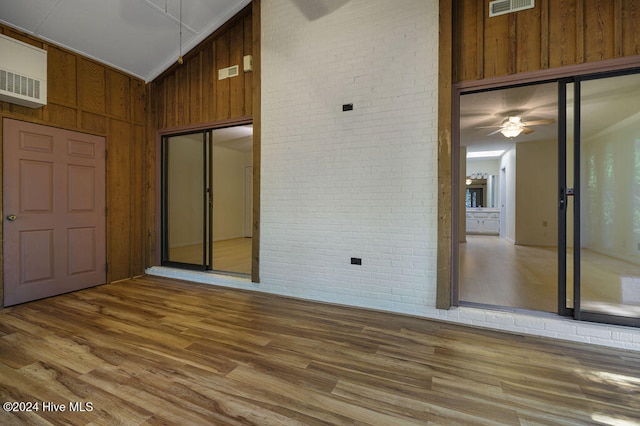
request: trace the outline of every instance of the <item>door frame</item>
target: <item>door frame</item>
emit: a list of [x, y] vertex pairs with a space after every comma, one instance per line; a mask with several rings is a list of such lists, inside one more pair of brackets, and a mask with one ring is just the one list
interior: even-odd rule
[[[625, 72], [638, 68], [639, 55], [620, 58], [591, 63], [572, 65], [556, 68], [472, 81], [459, 82], [452, 85], [451, 138], [451, 188], [450, 204], [451, 212], [450, 267], [450, 274], [451, 280], [449, 284], [450, 306], [459, 306], [459, 268], [460, 264], [459, 253], [459, 220], [460, 210], [458, 193], [460, 185], [460, 133], [458, 124], [460, 119], [460, 97], [465, 94], [476, 92], [494, 90], [537, 84], [558, 82], [564, 79], [577, 79], [581, 77], [593, 76], [604, 73]], [[561, 300], [558, 300], [559, 315], [568, 316], [574, 316], [574, 309], [560, 309]], [[566, 257], [562, 262], [566, 262]]]
[[253, 190], [254, 195], [253, 210], [252, 270], [251, 277], [252, 282], [259, 282], [259, 227], [260, 219], [259, 196], [255, 196], [257, 190], [259, 195], [259, 176], [256, 180], [256, 165], [259, 170], [259, 162], [257, 165], [255, 160], [260, 158], [260, 147], [259, 134], [256, 136], [256, 126], [251, 115], [237, 118], [222, 120], [191, 125], [160, 129], [156, 131], [155, 168], [155, 182], [158, 182], [155, 186], [155, 228], [157, 232], [155, 240], [155, 254], [154, 265], [162, 265], [162, 211], [163, 207], [162, 202], [162, 181], [163, 177], [162, 162], [162, 142], [165, 137], [202, 131], [213, 130], [244, 125], [254, 125], [253, 150], [253, 165], [254, 169]]

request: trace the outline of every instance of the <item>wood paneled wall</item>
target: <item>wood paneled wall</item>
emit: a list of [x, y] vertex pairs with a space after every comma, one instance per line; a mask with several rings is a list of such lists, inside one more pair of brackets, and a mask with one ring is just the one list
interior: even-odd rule
[[[5, 117], [102, 136], [106, 137], [107, 155], [106, 171], [107, 175], [107, 242], [108, 282], [115, 281], [143, 274], [144, 270], [143, 247], [143, 205], [144, 187], [143, 183], [144, 157], [146, 90], [144, 81], [6, 26], [0, 25], [0, 33], [46, 50], [48, 54], [48, 104], [42, 108], [33, 109], [0, 101], [0, 120]], [[0, 143], [3, 133], [0, 127]]]
[[[253, 42], [251, 5], [249, 5], [216, 32], [187, 54], [182, 65], [176, 64], [153, 81], [150, 85], [151, 128], [154, 132], [151, 137], [155, 136], [155, 131], [170, 128], [176, 128], [252, 116], [252, 86], [253, 72], [243, 72], [243, 56], [252, 54]], [[234, 65], [239, 65], [240, 76], [218, 81], [218, 69]]]
[[453, 20], [454, 50], [453, 54], [454, 78], [456, 82], [475, 80], [599, 61], [640, 54], [640, 0], [537, 0], [535, 8], [492, 18], [488, 17], [489, 0], [453, 0], [454, 15]]
[[[147, 176], [148, 180], [146, 213], [147, 219], [147, 246], [148, 266], [156, 265], [159, 258], [158, 247], [159, 232], [157, 228], [159, 175], [158, 170], [158, 132], [215, 126], [222, 123], [230, 124], [235, 122], [252, 121], [254, 128], [254, 150], [253, 154], [254, 188], [259, 188], [260, 150], [260, 131], [259, 114], [260, 92], [259, 80], [260, 60], [259, 48], [260, 44], [260, 0], [254, 0], [250, 4], [195, 48], [185, 55], [183, 64], [176, 64], [170, 68], [148, 85], [148, 143], [146, 154], [148, 161]], [[260, 190], [254, 190], [253, 250], [252, 263], [252, 279], [258, 282], [259, 210]], [[240, 76], [218, 80], [218, 69], [239, 65]], [[253, 55], [253, 72], [243, 72], [243, 59], [245, 55]]]

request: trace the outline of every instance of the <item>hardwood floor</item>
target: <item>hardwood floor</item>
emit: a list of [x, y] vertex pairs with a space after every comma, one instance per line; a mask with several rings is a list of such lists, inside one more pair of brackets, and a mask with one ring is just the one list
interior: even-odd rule
[[[306, 424], [443, 425], [533, 425], [638, 424], [640, 413], [640, 353], [506, 334], [417, 318], [283, 298], [264, 294], [147, 277], [108, 285], [0, 310], [0, 396], [3, 401], [40, 402], [39, 412], [0, 412], [1, 425], [92, 424], [150, 425], [155, 424], [239, 424], [274, 425]], [[70, 411], [69, 402], [91, 403], [91, 411]], [[43, 411], [43, 402], [62, 404], [67, 408], [63, 411]]]
[[549, 312], [557, 312], [557, 249], [549, 247], [532, 247], [515, 245], [499, 237], [467, 235], [467, 243], [460, 244], [460, 270], [459, 297], [461, 301]]
[[[558, 275], [558, 254], [556, 248], [515, 245], [499, 237], [487, 236], [467, 235], [467, 243], [460, 244], [460, 266], [459, 297], [461, 301], [549, 312], [557, 312]], [[602, 255], [583, 248], [581, 252], [582, 308], [590, 311], [625, 316], [636, 317], [640, 316], [640, 265], [630, 263]], [[569, 252], [567, 262], [568, 267], [567, 280], [567, 306], [573, 307], [572, 270], [573, 258]]]
[[[219, 271], [250, 275], [251, 273], [251, 260], [252, 238], [237, 238], [228, 240], [216, 241], [213, 244], [213, 269]], [[176, 261], [198, 264], [202, 264], [203, 249], [201, 245], [192, 245], [183, 247], [170, 249], [170, 259]]]

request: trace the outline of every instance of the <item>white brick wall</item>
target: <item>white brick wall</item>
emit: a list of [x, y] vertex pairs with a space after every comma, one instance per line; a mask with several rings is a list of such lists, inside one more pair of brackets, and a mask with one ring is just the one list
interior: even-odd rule
[[[271, 292], [332, 302], [418, 314], [435, 305], [437, 138], [437, 70], [438, 2], [434, 0], [350, 0], [336, 10], [310, 21], [298, 6], [306, 3], [276, 0], [262, 0], [262, 156], [260, 288]], [[350, 257], [362, 257], [362, 266], [350, 265]], [[354, 111], [342, 112], [344, 103], [353, 103]]]

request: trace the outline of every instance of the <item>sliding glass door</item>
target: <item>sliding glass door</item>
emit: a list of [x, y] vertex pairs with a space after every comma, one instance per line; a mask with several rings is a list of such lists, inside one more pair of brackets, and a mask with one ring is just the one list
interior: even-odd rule
[[162, 265], [188, 269], [209, 270], [227, 274], [250, 275], [252, 264], [252, 237], [253, 131], [251, 123], [233, 126], [207, 129], [186, 133], [167, 135], [162, 138], [162, 183], [161, 216], [162, 232], [161, 243]]
[[162, 265], [204, 270], [211, 269], [212, 262], [211, 191], [211, 131], [201, 131], [195, 133], [167, 136], [162, 141]]
[[[459, 302], [552, 312], [582, 320], [640, 326], [640, 71], [636, 69], [566, 78], [546, 82], [467, 93], [460, 97], [460, 152], [456, 188], [458, 192]], [[494, 175], [498, 180], [497, 204], [487, 204], [475, 178]], [[488, 229], [490, 214], [499, 217], [499, 226]], [[513, 135], [505, 134], [518, 124], [522, 124]]]
[[579, 319], [640, 326], [640, 73], [578, 77], [574, 83], [566, 86], [567, 92], [573, 92], [569, 100], [573, 100], [573, 151], [567, 162], [573, 166], [567, 168], [574, 181], [572, 206], [574, 213], [567, 218], [572, 222], [573, 238], [567, 240], [568, 253], [573, 245], [574, 316]]

